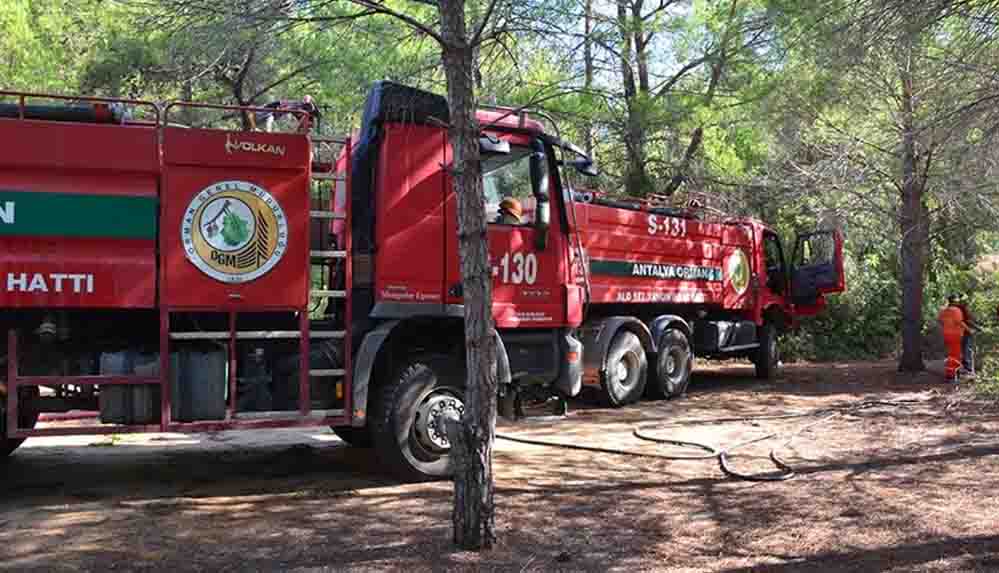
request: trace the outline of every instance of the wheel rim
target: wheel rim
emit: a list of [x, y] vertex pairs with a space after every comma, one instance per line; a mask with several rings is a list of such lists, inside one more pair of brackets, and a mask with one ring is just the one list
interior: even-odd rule
[[632, 352], [626, 352], [622, 356], [613, 369], [614, 373], [614, 379], [617, 384], [624, 387], [629, 387], [637, 381], [637, 376], [632, 376], [632, 373], [637, 371], [639, 364], [638, 357]]
[[776, 337], [771, 337], [768, 343], [768, 350], [770, 358], [772, 364], [776, 365], [779, 361], [777, 345]]
[[428, 395], [419, 406], [414, 423], [414, 436], [421, 446], [429, 452], [440, 454], [449, 451], [451, 445], [447, 435], [446, 422], [450, 419], [459, 420], [464, 412], [464, 405], [460, 398], [445, 390], [436, 390]]
[[677, 345], [670, 345], [661, 355], [659, 366], [660, 377], [664, 384], [666, 394], [672, 394], [677, 392], [683, 382], [684, 372], [688, 358], [686, 353], [683, 348]]
[[670, 377], [674, 376], [677, 366], [677, 360], [673, 350], [671, 350], [666, 356], [664, 365], [664, 369], [666, 376]]

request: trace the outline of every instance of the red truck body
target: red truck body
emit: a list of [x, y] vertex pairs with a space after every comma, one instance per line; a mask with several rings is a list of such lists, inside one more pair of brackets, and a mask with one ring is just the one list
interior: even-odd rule
[[87, 307], [151, 308], [156, 305], [156, 234], [155, 229], [159, 171], [158, 131], [152, 127], [76, 123], [65, 125], [53, 122], [0, 120], [0, 141], [4, 142], [0, 166], [0, 203], [9, 206], [0, 227], [0, 262], [4, 289], [0, 287], [0, 305], [4, 308], [54, 308]]
[[[304, 136], [292, 134], [267, 134], [266, 143], [254, 142], [277, 152], [245, 151], [239, 147], [247, 139], [240, 134], [166, 126], [163, 131], [163, 195], [171, 199], [164, 202], [160, 225], [162, 284], [161, 304], [178, 308], [215, 310], [274, 309], [304, 310], [307, 304], [309, 268], [309, 183], [310, 145]], [[223, 259], [227, 255], [240, 258], [242, 251], [253, 249], [252, 245], [236, 250], [217, 250], [208, 242], [196, 244], [199, 235], [191, 232], [188, 218], [198, 216], [198, 205], [210, 210], [213, 204], [230, 201], [256, 213], [254, 234], [269, 229], [266, 244], [258, 245], [264, 253], [251, 252], [250, 257], [260, 255], [260, 259], [238, 272]], [[239, 181], [253, 184], [252, 189]]]
[[[95, 100], [87, 105], [31, 106], [32, 95], [0, 94], [0, 210], [0, 326], [8, 332], [6, 375], [0, 389], [0, 453], [9, 453], [26, 437], [57, 434], [328, 425], [351, 444], [373, 444], [388, 470], [413, 477], [444, 476], [452, 471], [444, 420], [461, 415], [464, 383], [463, 302], [458, 257], [456, 202], [449, 171], [448, 108], [442, 97], [382, 81], [372, 88], [357, 135], [337, 142], [297, 133], [191, 128], [170, 123], [167, 110], [139, 102]], [[775, 233], [758, 221], [597, 196], [571, 181], [592, 174], [592, 162], [524, 112], [496, 109], [479, 111], [483, 156], [502, 412], [517, 416], [528, 402], [573, 397], [586, 386], [613, 406], [683, 394], [695, 357], [751, 357], [761, 377], [776, 375], [776, 338], [800, 315], [817, 313], [828, 294], [843, 291], [842, 241], [835, 231], [808, 235], [791, 265]], [[76, 409], [99, 411], [102, 425], [34, 428], [38, 416]], [[153, 109], [147, 122], [129, 120], [117, 113], [128, 105]], [[498, 218], [500, 201], [519, 200], [520, 219]], [[224, 108], [237, 117], [274, 111]]]

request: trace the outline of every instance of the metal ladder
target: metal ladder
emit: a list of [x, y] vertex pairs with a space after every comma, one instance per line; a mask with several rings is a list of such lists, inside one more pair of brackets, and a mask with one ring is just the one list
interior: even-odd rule
[[[351, 322], [351, 301], [350, 292], [352, 264], [351, 256], [350, 209], [350, 160], [352, 152], [352, 139], [347, 136], [342, 138], [328, 138], [312, 137], [313, 163], [310, 173], [310, 202], [314, 190], [318, 190], [320, 206], [324, 208], [310, 210], [310, 238], [311, 234], [311, 221], [318, 221], [321, 226], [320, 238], [332, 236], [332, 221], [344, 220], [344, 243], [328, 250], [323, 240], [320, 249], [310, 249], [310, 285], [309, 304], [310, 308], [314, 300], [327, 300], [327, 309], [338, 301], [343, 301], [339, 311], [325, 316], [325, 323], [331, 319], [339, 326], [339, 330], [315, 332], [333, 332], [340, 341], [340, 367], [331, 369], [310, 369], [309, 354], [303, 344], [302, 371], [307, 372], [309, 379], [323, 377], [337, 379], [335, 397], [343, 400], [344, 408], [340, 413], [349, 419], [351, 408], [348, 375], [351, 371], [351, 338], [348, 332]], [[343, 192], [344, 210], [342, 214], [335, 213], [336, 193], [340, 188]], [[317, 266], [321, 270], [321, 288], [312, 288], [313, 271]], [[311, 321], [308, 321], [309, 337], [303, 331], [303, 339], [323, 338], [311, 335]], [[337, 173], [336, 164], [342, 157], [344, 168], [341, 173]], [[323, 199], [324, 186], [329, 193], [327, 200]], [[328, 153], [329, 161], [322, 161]], [[302, 382], [304, 388], [307, 380]]]

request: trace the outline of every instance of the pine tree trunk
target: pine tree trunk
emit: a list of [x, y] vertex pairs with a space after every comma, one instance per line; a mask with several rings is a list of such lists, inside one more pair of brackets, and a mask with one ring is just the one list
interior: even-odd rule
[[650, 88], [647, 42], [643, 17], [643, 0], [632, 0], [632, 19], [630, 23], [638, 82], [632, 109], [633, 116], [631, 136], [634, 142], [635, 148], [633, 171], [635, 189], [631, 193], [635, 195], [643, 196], [653, 191], [653, 182], [649, 176], [647, 168], [647, 157], [648, 137], [647, 126], [650, 109]]
[[625, 183], [627, 195], [639, 196], [644, 193], [646, 185], [645, 158], [645, 135], [643, 103], [639, 100], [634, 68], [632, 23], [624, 0], [617, 0], [617, 21], [622, 37], [620, 61], [625, 100], [628, 114], [624, 137], [628, 162], [628, 169]]
[[[594, 69], [592, 45], [593, 19], [592, 6], [593, 0], [585, 0], [584, 27], [584, 68], [585, 72], [584, 87], [586, 94], [588, 98], [592, 88], [594, 76]], [[591, 120], [587, 119], [585, 126], [584, 141], [585, 139], [585, 149], [588, 156], [593, 158], [593, 126]]]
[[902, 321], [902, 354], [899, 361], [899, 371], [917, 372], [925, 369], [922, 352], [922, 313], [926, 239], [927, 229], [923, 211], [923, 185], [918, 172], [917, 159], [911, 40], [909, 50], [900, 67], [901, 91], [902, 173], [900, 221], [901, 241]]
[[461, 424], [451, 423], [449, 428], [456, 465], [453, 522], [454, 541], [461, 549], [490, 549], [495, 541], [493, 500], [492, 449], [495, 431], [497, 398], [496, 363], [496, 347], [491, 309], [492, 279], [488, 258], [487, 226], [479, 156], [479, 129], [476, 118], [474, 63], [476, 49], [470, 45], [465, 23], [465, 0], [439, 0], [443, 42], [443, 62], [447, 81], [451, 123], [449, 138], [453, 151], [452, 166], [457, 203], [459, 251], [464, 299], [466, 357], [468, 374], [465, 407]]
[[644, 0], [634, 0], [632, 6], [632, 14], [633, 18], [631, 27], [634, 38], [634, 45], [638, 75], [638, 85], [639, 93], [644, 97], [649, 97], [651, 88], [649, 73], [648, 56], [646, 31], [642, 13], [643, 9]]
[[[181, 122], [185, 125], [192, 127], [194, 127], [195, 121], [195, 111], [193, 107], [189, 106], [184, 106], [180, 108]], [[190, 103], [194, 101], [193, 94], [193, 84], [191, 80], [185, 80], [182, 85], [182, 95], [181, 100], [185, 102]]]

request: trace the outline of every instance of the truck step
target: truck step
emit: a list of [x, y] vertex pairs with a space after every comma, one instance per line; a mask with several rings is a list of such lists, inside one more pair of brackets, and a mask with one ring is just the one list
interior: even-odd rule
[[312, 210], [310, 213], [310, 217], [314, 219], [345, 219], [345, 216], [341, 214], [338, 214], [332, 211]]
[[345, 176], [339, 175], [332, 173], [312, 173], [311, 176], [312, 180], [329, 181], [345, 181]]
[[[291, 420], [302, 419], [303, 417], [299, 411], [261, 411], [259, 412], [240, 412], [233, 416], [237, 419], [248, 420]], [[321, 419], [331, 417], [338, 417], [344, 415], [344, 409], [326, 409], [322, 410], [312, 410], [305, 418]]]
[[350, 136], [343, 135], [345, 136], [323, 137], [314, 137], [310, 136], [310, 141], [314, 144], [337, 145], [345, 145]]
[[346, 290], [314, 290], [310, 292], [310, 296], [317, 298], [346, 298]]
[[312, 377], [325, 377], [342, 376], [346, 373], [344, 369], [311, 369], [308, 374]]
[[[241, 340], [268, 339], [296, 339], [301, 338], [301, 332], [296, 330], [286, 331], [241, 331], [236, 333], [236, 339]], [[178, 332], [170, 333], [170, 340], [227, 340], [231, 334], [226, 331], [206, 331], [204, 332]], [[318, 330], [309, 332], [311, 339], [329, 339], [344, 338], [346, 332], [342, 330]]]
[[347, 255], [346, 250], [310, 250], [310, 258], [324, 258], [328, 259], [333, 258], [345, 259]]

